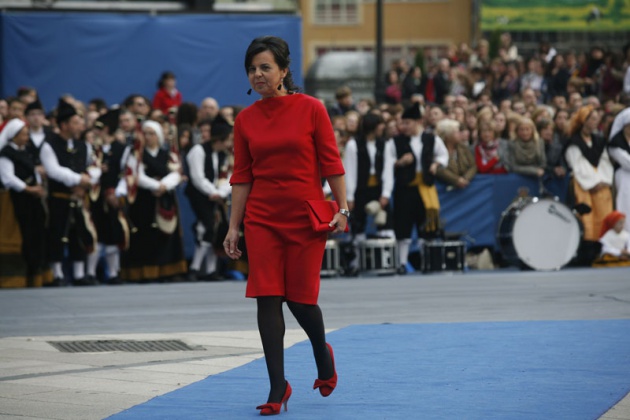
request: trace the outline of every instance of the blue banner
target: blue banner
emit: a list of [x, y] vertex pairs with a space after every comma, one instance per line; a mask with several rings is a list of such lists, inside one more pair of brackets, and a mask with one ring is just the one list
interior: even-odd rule
[[156, 16], [131, 14], [12, 12], [2, 12], [0, 16], [0, 97], [13, 96], [20, 86], [31, 86], [37, 89], [47, 110], [55, 106], [60, 95], [68, 93], [85, 102], [97, 97], [105, 99], [108, 104], [121, 103], [128, 94], [137, 93], [152, 98], [157, 89], [156, 85], [161, 73], [168, 70], [174, 72], [184, 101], [199, 104], [203, 98], [211, 96], [217, 99], [220, 105], [250, 105], [256, 98], [246, 95], [249, 85], [244, 67], [244, 54], [251, 40], [261, 35], [275, 35], [284, 38], [289, 44], [292, 62], [291, 66], [296, 84], [302, 85], [301, 17], [289, 15], [230, 15], [224, 14]]
[[[437, 186], [441, 209], [440, 216], [447, 232], [465, 232], [469, 238], [468, 246], [479, 246], [495, 248], [496, 244], [496, 235], [501, 215], [521, 193], [531, 197], [540, 197], [541, 193], [538, 180], [534, 178], [513, 174], [503, 175], [476, 175], [466, 189], [450, 189], [444, 184], [438, 182]], [[567, 197], [569, 177], [548, 179], [544, 184], [547, 193], [558, 198], [560, 202], [565, 202]]]

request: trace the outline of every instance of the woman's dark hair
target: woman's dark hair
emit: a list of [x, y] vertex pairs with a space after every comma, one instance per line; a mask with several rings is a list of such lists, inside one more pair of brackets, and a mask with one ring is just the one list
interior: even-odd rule
[[157, 85], [159, 89], [163, 88], [166, 80], [171, 79], [176, 79], [176, 77], [174, 73], [170, 71], [164, 71], [159, 79]]
[[178, 108], [176, 119], [176, 125], [180, 126], [184, 124], [187, 124], [194, 127], [197, 122], [197, 107], [194, 103], [188, 102], [183, 102]]
[[359, 127], [359, 132], [364, 138], [367, 134], [375, 131], [379, 124], [384, 123], [383, 116], [372, 113], [368, 113], [363, 115], [360, 122]]
[[281, 70], [288, 69], [287, 75], [284, 78], [283, 83], [288, 92], [296, 92], [300, 90], [300, 88], [294, 84], [291, 71], [289, 67], [291, 61], [290, 58], [290, 53], [288, 45], [283, 39], [273, 36], [262, 36], [253, 40], [246, 51], [245, 60], [245, 70], [248, 74], [253, 57], [265, 51], [269, 51], [273, 54], [275, 62]]

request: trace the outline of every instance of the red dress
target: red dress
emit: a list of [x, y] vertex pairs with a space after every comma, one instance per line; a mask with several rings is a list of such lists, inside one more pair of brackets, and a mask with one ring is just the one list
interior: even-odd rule
[[286, 300], [308, 304], [316, 304], [319, 292], [320, 272], [327, 234], [314, 232], [310, 224], [305, 201], [311, 199], [324, 199], [321, 178], [344, 173], [332, 126], [325, 107], [318, 99], [302, 94], [293, 94], [284, 96], [259, 100], [238, 114], [234, 128], [234, 151], [235, 155], [234, 172], [230, 180], [232, 184], [251, 183], [252, 187], [246, 203], [244, 220], [245, 236], [249, 262], [249, 274], [246, 293], [246, 297], [273, 296], [284, 296]]

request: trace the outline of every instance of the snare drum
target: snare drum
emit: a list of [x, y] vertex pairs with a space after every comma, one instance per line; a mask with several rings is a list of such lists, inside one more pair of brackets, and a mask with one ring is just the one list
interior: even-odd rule
[[465, 241], [431, 241], [424, 243], [423, 250], [423, 272], [450, 271], [463, 271], [465, 267]]
[[536, 270], [558, 270], [568, 263], [575, 255], [579, 246], [581, 233], [578, 220], [568, 207], [556, 200], [550, 199], [527, 198], [518, 200], [510, 205], [502, 214], [498, 229], [497, 240], [502, 255], [510, 263], [516, 265], [523, 263]]
[[333, 240], [327, 240], [326, 243], [325, 250], [322, 262], [322, 267], [320, 272], [320, 276], [326, 277], [327, 276], [338, 276], [341, 270], [340, 259], [340, 250], [337, 241]]
[[362, 271], [375, 274], [395, 274], [398, 260], [398, 256], [396, 240], [392, 238], [379, 238], [377, 239], [367, 239], [359, 243], [360, 265]]

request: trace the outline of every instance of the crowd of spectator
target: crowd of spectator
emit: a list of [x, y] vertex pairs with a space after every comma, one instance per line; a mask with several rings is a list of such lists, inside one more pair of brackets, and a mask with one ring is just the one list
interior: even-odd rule
[[[355, 98], [351, 89], [345, 85], [337, 89], [335, 102], [327, 104], [341, 155], [349, 140], [357, 136], [366, 115], [378, 115], [385, 125], [380, 141], [385, 141], [399, 134], [403, 111], [411, 106], [420, 106], [424, 128], [442, 138], [449, 152], [449, 163], [437, 170], [437, 178], [454, 189], [466, 189], [477, 173], [498, 175], [512, 172], [539, 179], [568, 177], [579, 163], [568, 161], [566, 152], [573, 143], [571, 138], [585, 126], [592, 128], [593, 138], [609, 138], [614, 118], [630, 104], [630, 44], [618, 52], [594, 45], [589, 51], [559, 51], [544, 42], [535, 53], [522, 56], [508, 33], [504, 33], [497, 50], [491, 53], [489, 41], [481, 40], [473, 51], [464, 44], [448, 49], [447, 55], [427, 64], [400, 59], [394, 61], [386, 75], [383, 102], [377, 102], [371, 98]], [[115, 139], [124, 144], [132, 146], [138, 135], [138, 122], [155, 121], [161, 126], [164, 136], [164, 147], [181, 156], [183, 180], [187, 176], [186, 155], [193, 146], [202, 142], [203, 133], [219, 115], [231, 125], [242, 107], [237, 105], [221, 106], [213, 97], [207, 97], [199, 105], [186, 101], [185, 95], [178, 91], [175, 74], [166, 71], [160, 79], [153, 100], [137, 93], [130, 95], [115, 107], [120, 109]], [[23, 86], [13, 96], [0, 99], [0, 133], [12, 119], [23, 119], [30, 126], [31, 133], [57, 131], [55, 110], [45, 113], [41, 106], [28, 106], [38, 101], [37, 89]], [[98, 143], [98, 130], [94, 124], [114, 105], [97, 98], [84, 103], [67, 94], [61, 98], [73, 106], [81, 117], [81, 140], [91, 144]], [[604, 185], [614, 193], [612, 178], [596, 182]], [[581, 120], [584, 108], [589, 106], [587, 120]], [[618, 202], [616, 208], [623, 211], [629, 211]], [[624, 163], [613, 160], [615, 165], [623, 168]], [[615, 188], [630, 188], [626, 183]]]

